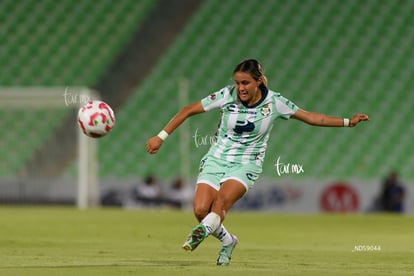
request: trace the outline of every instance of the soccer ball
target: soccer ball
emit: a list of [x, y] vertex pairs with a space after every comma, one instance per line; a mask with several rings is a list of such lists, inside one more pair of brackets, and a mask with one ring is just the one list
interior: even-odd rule
[[115, 123], [115, 117], [113, 111], [109, 105], [102, 101], [96, 100], [90, 101], [79, 109], [77, 120], [79, 126], [85, 135], [94, 138], [99, 138], [104, 136], [108, 134], [112, 129]]

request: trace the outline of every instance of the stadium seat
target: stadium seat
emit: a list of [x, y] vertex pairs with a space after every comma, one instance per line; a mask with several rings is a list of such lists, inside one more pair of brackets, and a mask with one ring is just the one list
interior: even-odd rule
[[[129, 0], [118, 2], [105, 0], [98, 3], [91, 1], [72, 1], [68, 0], [58, 1], [49, 0], [41, 1], [32, 0], [22, 1], [4, 0], [1, 5], [0, 14], [1, 27], [0, 36], [2, 43], [0, 54], [2, 65], [0, 71], [0, 82], [2, 86], [80, 86], [92, 86], [128, 40], [132, 33], [156, 1], [150, 0], [137, 1]], [[9, 110], [0, 110], [2, 129], [14, 130], [14, 137], [5, 135], [1, 138], [1, 154], [8, 157], [0, 160], [0, 176], [13, 175], [42, 141], [49, 135], [67, 113], [69, 109], [37, 111], [24, 109], [20, 110]], [[64, 90], [62, 89], [62, 102]]]
[[[146, 140], [157, 133], [180, 108], [179, 93], [179, 80], [186, 79], [190, 82], [187, 103], [198, 100], [232, 82], [231, 71], [241, 59], [256, 58], [262, 62], [269, 80], [269, 86], [305, 109], [346, 117], [362, 111], [370, 115], [372, 121], [353, 129], [332, 129], [310, 127], [296, 121], [277, 121], [272, 131], [264, 166], [264, 176], [279, 179], [275, 172], [274, 163], [278, 156], [286, 162], [302, 164], [306, 173], [285, 177], [377, 179], [393, 168], [398, 168], [401, 175], [408, 179], [414, 179], [414, 172], [410, 166], [413, 162], [414, 150], [410, 143], [414, 134], [414, 127], [409, 124], [412, 112], [411, 95], [414, 85], [412, 76], [414, 8], [414, 1], [379, 1], [264, 0], [259, 3], [248, 1], [241, 6], [238, 0], [210, 0], [204, 2], [182, 31], [127, 102], [117, 113], [117, 123], [112, 133], [100, 141], [100, 173], [102, 177], [119, 177], [142, 176], [154, 171], [160, 178], [171, 179], [180, 171], [181, 157], [190, 159], [192, 177], [197, 173], [199, 160], [207, 150], [207, 146], [197, 147], [194, 142], [195, 130], [205, 136], [213, 136], [219, 117], [216, 111], [193, 117], [187, 122], [188, 132], [183, 134], [179, 131], [170, 136], [156, 157], [147, 155], [145, 148]], [[140, 21], [154, 4], [153, 0], [115, 2], [108, 0], [100, 1], [99, 5], [92, 1], [24, 1], [4, 0], [0, 12], [2, 27], [0, 39], [8, 42], [1, 46], [0, 59], [4, 65], [0, 71], [0, 83], [5, 86], [39, 86], [92, 85], [124, 45]], [[0, 110], [2, 128], [16, 128], [16, 133], [30, 137], [30, 142], [23, 144], [7, 134], [2, 139], [1, 153], [8, 159], [1, 162], [0, 175], [6, 175], [18, 168], [28, 155], [64, 115], [65, 111], [55, 116], [39, 113], [32, 116], [23, 116], [20, 111]], [[187, 140], [190, 156], [182, 155], [179, 143]], [[28, 131], [34, 124], [42, 131]], [[23, 117], [17, 124], [12, 118]]]
[[[414, 59], [411, 49], [412, 33], [414, 2], [410, 1], [385, 2], [352, 0], [348, 1], [282, 1], [266, 0], [258, 4], [247, 2], [241, 6], [239, 1], [206, 1], [185, 27], [176, 41], [163, 56], [146, 80], [136, 89], [136, 93], [126, 105], [119, 117], [119, 123], [111, 138], [103, 141], [103, 147], [109, 147], [115, 140], [130, 145], [125, 151], [102, 152], [102, 166], [104, 172], [108, 172], [113, 160], [124, 160], [117, 170], [109, 172], [122, 177], [133, 174], [144, 175], [151, 170], [166, 178], [173, 177], [179, 170], [179, 133], [174, 133], [164, 145], [157, 158], [149, 157], [145, 152], [145, 141], [159, 131], [179, 108], [177, 97], [179, 79], [188, 78], [190, 84], [189, 101], [195, 101], [232, 82], [231, 72], [236, 63], [246, 58], [257, 58], [263, 63], [271, 88], [281, 93], [305, 109], [346, 117], [361, 112], [368, 113], [373, 121], [353, 129], [331, 129], [310, 127], [294, 121], [290, 122], [278, 121], [272, 132], [263, 173], [269, 178], [277, 178], [274, 168], [275, 159], [279, 156], [287, 162], [302, 163], [306, 173], [288, 177], [377, 179], [393, 167], [397, 166], [405, 177], [414, 177], [409, 165], [413, 155], [413, 149], [400, 141], [408, 141], [413, 135], [413, 128], [404, 126], [412, 113], [408, 98], [414, 84], [409, 72], [409, 61]], [[191, 172], [196, 175], [199, 158], [207, 151], [207, 147], [197, 149], [192, 138], [196, 129], [211, 136], [218, 119], [217, 114], [204, 114], [192, 118], [188, 121], [191, 153]], [[131, 125], [138, 126], [139, 131], [121, 131]], [[135, 153], [135, 157], [125, 160], [126, 151]], [[153, 98], [155, 90], [158, 96]]]

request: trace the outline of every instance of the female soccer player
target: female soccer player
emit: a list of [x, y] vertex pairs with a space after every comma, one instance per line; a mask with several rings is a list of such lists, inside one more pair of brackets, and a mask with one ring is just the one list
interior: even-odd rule
[[192, 251], [210, 234], [219, 239], [222, 245], [217, 261], [217, 265], [229, 265], [233, 250], [238, 242], [237, 237], [229, 233], [222, 223], [229, 209], [252, 187], [262, 171], [262, 166], [269, 135], [274, 122], [279, 117], [285, 119], [294, 118], [311, 125], [330, 127], [355, 127], [359, 122], [368, 120], [368, 116], [364, 114], [355, 114], [351, 119], [330, 116], [319, 113], [306, 111], [298, 107], [294, 103], [275, 92], [268, 89], [267, 82], [261, 65], [256, 59], [243, 60], [233, 71], [234, 85], [225, 87], [201, 100], [182, 108], [168, 123], [160, 133], [147, 141], [146, 148], [149, 154], [157, 153], [165, 139], [183, 122], [190, 116], [215, 109], [221, 109], [221, 120], [217, 133], [217, 139], [200, 162], [200, 172], [197, 179], [193, 205], [195, 216], [200, 223], [194, 228], [182, 246], [186, 251]]

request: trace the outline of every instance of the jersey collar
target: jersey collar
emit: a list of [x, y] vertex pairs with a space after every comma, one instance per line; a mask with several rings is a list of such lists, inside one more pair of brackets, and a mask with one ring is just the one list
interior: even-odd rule
[[[249, 108], [256, 108], [258, 106], [264, 101], [267, 96], [268, 92], [268, 88], [265, 86], [261, 86], [259, 87], [261, 91], [261, 97], [259, 101], [253, 105], [252, 106], [248, 106], [243, 102], [239, 100], [241, 99], [238, 99], [243, 105], [244, 107]], [[236, 97], [238, 98], [238, 96]]]

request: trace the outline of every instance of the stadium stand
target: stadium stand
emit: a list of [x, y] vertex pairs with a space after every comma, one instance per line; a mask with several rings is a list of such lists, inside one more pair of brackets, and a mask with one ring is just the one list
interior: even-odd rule
[[[179, 172], [181, 157], [178, 147], [181, 134], [177, 132], [170, 137], [157, 156], [148, 156], [145, 151], [145, 141], [160, 130], [181, 105], [178, 99], [178, 82], [188, 78], [190, 86], [188, 102], [195, 101], [232, 82], [231, 73], [236, 63], [246, 58], [258, 58], [264, 66], [271, 87], [305, 109], [341, 116], [350, 116], [354, 113], [364, 112], [370, 115], [372, 122], [355, 129], [319, 129], [307, 126], [295, 121], [278, 121], [274, 127], [264, 167], [264, 176], [275, 177], [274, 161], [279, 157], [286, 162], [302, 164], [306, 173], [292, 177], [323, 178], [327, 177], [372, 179], [385, 174], [392, 167], [396, 167], [405, 178], [414, 179], [411, 165], [414, 161], [414, 150], [410, 143], [414, 130], [408, 119], [412, 113], [411, 92], [414, 86], [412, 60], [414, 1], [399, 0], [393, 1], [358, 0], [340, 1], [315, 0], [301, 1], [264, 0], [259, 3], [251, 2], [209, 0], [204, 2], [175, 39], [149, 70], [149, 74], [139, 84], [123, 106], [117, 110], [117, 124], [112, 133], [100, 141], [100, 176], [126, 178], [154, 172], [162, 178], [173, 178]], [[149, 0], [101, 1], [23, 1], [3, 0], [0, 12], [0, 41], [8, 41], [1, 46], [0, 59], [3, 65], [0, 70], [0, 83], [5, 86], [95, 85], [116, 56], [127, 43], [132, 33], [157, 2]], [[2, 138], [0, 174], [4, 176], [19, 169], [42, 142], [67, 114], [66, 109], [50, 115], [50, 111], [40, 111], [30, 116], [0, 109], [2, 130], [12, 128], [24, 138], [18, 141], [6, 134]], [[210, 112], [193, 118], [187, 122], [191, 145], [191, 172], [196, 175], [200, 158], [208, 150], [208, 145], [195, 145], [195, 131], [202, 137], [213, 136], [219, 117], [218, 113]], [[35, 126], [44, 131], [29, 131]], [[20, 118], [17, 124], [12, 118]]]
[[[370, 115], [372, 122], [354, 129], [319, 129], [307, 126], [295, 121], [275, 123], [263, 173], [269, 177], [276, 177], [274, 165], [276, 158], [280, 156], [283, 161], [302, 164], [306, 173], [291, 177], [376, 179], [392, 167], [397, 167], [406, 178], [414, 178], [410, 165], [413, 161], [413, 148], [408, 142], [414, 131], [407, 119], [412, 114], [410, 90], [414, 87], [411, 62], [414, 54], [410, 47], [413, 41], [412, 18], [414, 3], [410, 1], [305, 1], [261, 1], [259, 5], [253, 3], [231, 0], [227, 1], [207, 1], [191, 19], [176, 40], [166, 52], [118, 115], [118, 124], [111, 136], [101, 142], [106, 151], [101, 153], [102, 174], [123, 177], [143, 175], [153, 170], [162, 177], [169, 178], [179, 172], [180, 156], [178, 149], [180, 134], [174, 133], [156, 157], [147, 156], [144, 145], [147, 138], [157, 133], [178, 109], [178, 80], [188, 78], [190, 82], [189, 102], [195, 101], [231, 82], [231, 72], [236, 63], [246, 58], [256, 57], [264, 64], [272, 89], [280, 92], [305, 109], [341, 116], [350, 116], [355, 113], [364, 112]], [[199, 158], [207, 151], [207, 147], [196, 147], [193, 140], [196, 130], [203, 135], [213, 135], [219, 114], [213, 113], [190, 118], [188, 134], [191, 138], [191, 171], [196, 175]], [[122, 160], [114, 166], [112, 160]], [[123, 147], [112, 147], [119, 142]]]
[[[2, 63], [0, 74], [0, 82], [2, 86], [41, 86], [45, 87], [56, 86], [92, 86], [111, 63], [117, 53], [121, 51], [139, 24], [145, 17], [149, 10], [158, 2], [150, 0], [113, 2], [105, 0], [98, 3], [87, 1], [6, 1], [1, 2], [0, 17], [1, 24], [0, 33], [0, 40], [8, 43], [2, 43], [0, 54], [0, 59]], [[21, 174], [30, 169], [41, 170], [35, 166], [40, 161], [37, 157], [30, 165], [23, 165], [31, 158], [34, 152], [45, 145], [50, 147], [51, 143], [47, 140], [68, 116], [74, 116], [67, 108], [50, 110], [14, 110], [6, 109], [0, 110], [0, 117], [5, 118], [1, 123], [2, 129], [17, 129], [14, 137], [5, 136], [1, 140], [1, 146], [2, 155], [8, 157], [1, 160], [0, 175], [5, 176], [12, 176], [17, 170]], [[63, 139], [59, 141], [52, 141], [62, 148], [68, 148]], [[76, 137], [76, 132], [72, 131], [66, 134], [73, 141]], [[64, 101], [64, 89], [61, 90], [62, 101]], [[62, 157], [60, 153], [56, 151], [56, 156]]]

